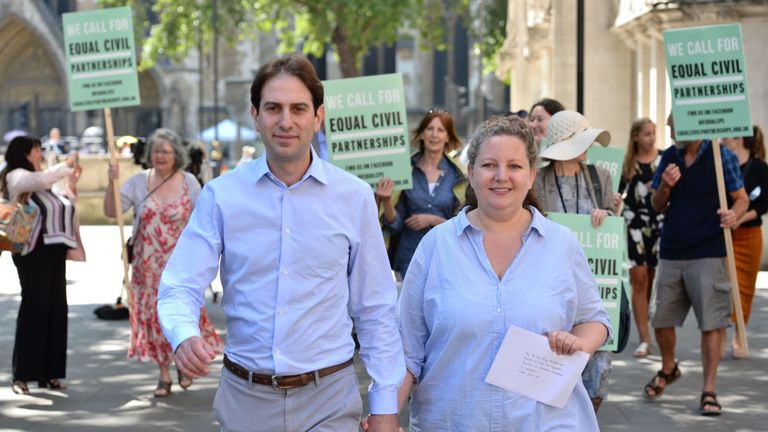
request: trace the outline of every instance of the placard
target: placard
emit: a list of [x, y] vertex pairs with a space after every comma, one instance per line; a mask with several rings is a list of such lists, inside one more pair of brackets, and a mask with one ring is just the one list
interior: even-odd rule
[[605, 309], [609, 317], [613, 331], [613, 338], [599, 350], [612, 351], [616, 349], [620, 330], [621, 283], [624, 276], [623, 269], [626, 246], [626, 230], [624, 218], [613, 216], [606, 217], [600, 227], [596, 229], [591, 226], [591, 216], [561, 213], [549, 213], [548, 218], [571, 229], [577, 237], [586, 256], [595, 279]]
[[749, 107], [747, 79], [742, 36], [740, 24], [719, 25], [669, 30], [664, 32], [664, 41], [672, 98], [672, 112], [674, 120], [676, 139], [680, 141], [711, 139], [718, 137], [752, 136], [752, 124]]
[[70, 111], [78, 111], [127, 106], [139, 105], [140, 101], [131, 11], [131, 7], [123, 7], [62, 14], [65, 52], [70, 106]]
[[325, 133], [328, 141], [329, 159], [333, 164], [357, 176], [373, 186], [377, 184], [381, 177], [393, 178], [396, 190], [411, 189], [412, 181], [407, 120], [402, 75], [398, 73], [325, 81]]

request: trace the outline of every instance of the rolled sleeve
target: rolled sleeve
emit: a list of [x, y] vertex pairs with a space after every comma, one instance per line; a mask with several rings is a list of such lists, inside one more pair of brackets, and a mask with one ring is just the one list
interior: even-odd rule
[[359, 222], [359, 241], [351, 246], [348, 273], [350, 299], [349, 308], [350, 314], [354, 321], [360, 345], [360, 356], [372, 381], [368, 391], [370, 411], [373, 414], [388, 414], [397, 413], [397, 391], [405, 376], [405, 371], [402, 344], [395, 320], [395, 311], [397, 292], [388, 264], [388, 260], [377, 218], [376, 206], [372, 195], [367, 194], [361, 204]]
[[744, 182], [738, 160], [734, 153], [725, 147], [721, 146], [721, 151], [723, 170], [726, 189], [729, 192], [734, 192], [744, 187]]
[[406, 198], [405, 195], [405, 191], [402, 191], [397, 202], [395, 206], [395, 219], [390, 223], [386, 221], [386, 218], [382, 217], [382, 225], [389, 230], [391, 234], [398, 234], [403, 230], [404, 226], [404, 221], [403, 216], [406, 210], [405, 202]]
[[175, 351], [180, 343], [192, 336], [200, 336], [199, 321], [200, 310], [204, 305], [204, 291], [215, 277], [218, 269], [218, 262], [221, 251], [221, 241], [220, 218], [216, 209], [213, 193], [207, 189], [201, 196], [162, 274], [158, 295], [158, 315], [163, 332]]
[[661, 159], [657, 168], [654, 173], [651, 186], [653, 190], [657, 190], [661, 183], [663, 173], [669, 163], [670, 155], [675, 150], [673, 146], [671, 148], [663, 152]]

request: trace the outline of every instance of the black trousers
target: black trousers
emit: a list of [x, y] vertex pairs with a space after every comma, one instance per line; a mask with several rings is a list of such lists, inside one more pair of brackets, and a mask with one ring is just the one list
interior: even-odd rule
[[41, 233], [38, 243], [31, 253], [25, 256], [13, 255], [13, 261], [17, 269], [21, 287], [21, 302], [18, 315], [12, 363], [14, 380], [29, 381], [44, 381], [66, 377], [66, 365], [68, 309], [66, 293], [66, 255], [67, 247], [63, 245], [43, 245]]

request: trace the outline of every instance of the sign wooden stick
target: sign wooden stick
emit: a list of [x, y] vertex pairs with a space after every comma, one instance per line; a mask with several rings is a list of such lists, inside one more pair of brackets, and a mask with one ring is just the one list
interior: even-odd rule
[[[124, 275], [124, 285], [126, 292], [130, 289], [130, 282], [128, 274], [129, 266], [126, 247], [125, 246], [124, 228], [120, 190], [120, 181], [119, 177], [113, 181], [114, 189], [114, 197], [115, 209], [117, 216], [117, 222], [119, 229]], [[104, 108], [105, 127], [106, 129], [108, 146], [110, 151], [110, 164], [118, 164], [118, 151], [115, 144], [112, 117], [110, 108]]]
[[[735, 263], [735, 257], [733, 248], [731, 228], [723, 228], [725, 240], [727, 267], [732, 287], [730, 291], [732, 302], [736, 315], [736, 326], [739, 339], [739, 343], [748, 356], [748, 349], [746, 333], [742, 308], [740, 300], [739, 287]], [[714, 155], [720, 210], [728, 210], [725, 187], [720, 146], [717, 138], [712, 140], [712, 148]]]

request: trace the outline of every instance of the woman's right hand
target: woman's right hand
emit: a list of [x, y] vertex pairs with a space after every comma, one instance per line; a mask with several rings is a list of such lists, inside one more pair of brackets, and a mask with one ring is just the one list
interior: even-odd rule
[[382, 202], [389, 201], [391, 197], [394, 185], [394, 181], [390, 178], [386, 177], [381, 177], [376, 187], [375, 192], [378, 201]]

